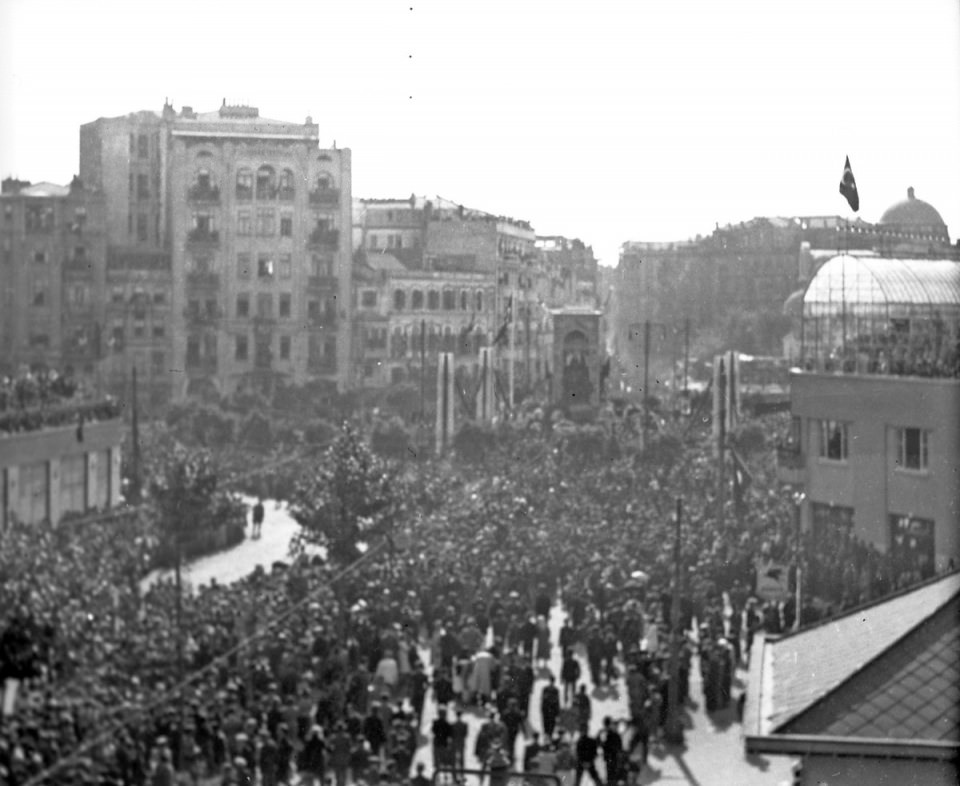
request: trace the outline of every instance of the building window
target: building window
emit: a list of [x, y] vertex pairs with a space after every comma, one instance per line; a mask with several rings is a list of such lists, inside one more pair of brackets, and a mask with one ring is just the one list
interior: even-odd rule
[[32, 464], [25, 464], [20, 466], [20, 508], [24, 515], [27, 523], [35, 524], [44, 520], [48, 515], [49, 464], [46, 460]]
[[132, 157], [136, 152], [136, 139], [134, 134], [130, 132], [129, 137], [129, 153]]
[[248, 169], [241, 169], [237, 171], [236, 190], [236, 195], [238, 199], [243, 199], [247, 200], [252, 199], [254, 183], [254, 175], [252, 171]]
[[146, 242], [148, 239], [148, 225], [147, 216], [144, 214], [137, 214], [137, 238], [138, 242]]
[[149, 180], [149, 175], [145, 174], [137, 174], [137, 196], [138, 200], [144, 200], [149, 199], [150, 195]]
[[48, 233], [52, 231], [54, 227], [54, 211], [52, 206], [46, 205], [31, 205], [26, 208], [25, 215], [25, 229], [27, 233]]
[[280, 221], [280, 235], [284, 237], [291, 237], [293, 233], [293, 218], [289, 215], [282, 215]]
[[394, 311], [403, 311], [405, 307], [406, 303], [406, 293], [402, 290], [399, 289], [394, 291]]
[[249, 317], [250, 303], [249, 294], [245, 293], [237, 294], [236, 307], [236, 314], [237, 318], [245, 318]]
[[477, 290], [475, 294], [475, 309], [478, 313], [483, 311], [483, 303], [484, 299], [482, 290]]
[[820, 423], [820, 458], [832, 461], [846, 461], [848, 457], [848, 424], [842, 422], [823, 419]]
[[163, 338], [165, 335], [165, 327], [162, 325], [154, 325], [152, 329], [152, 334], [154, 338]]
[[238, 361], [248, 361], [248, 340], [247, 336], [235, 336], [235, 359]]
[[279, 191], [280, 199], [288, 201], [294, 199], [295, 194], [294, 177], [294, 173], [289, 169], [284, 169], [281, 174], [279, 180]]
[[460, 309], [463, 311], [469, 311], [469, 294], [466, 290], [462, 290], [460, 298]]
[[76, 307], [80, 308], [84, 306], [87, 298], [87, 288], [82, 285], [73, 285], [69, 291], [69, 296], [71, 304]]
[[442, 294], [443, 306], [443, 310], [448, 311], [452, 311], [456, 310], [456, 293], [450, 289], [445, 289]]
[[435, 290], [429, 290], [427, 294], [427, 309], [434, 311], [439, 309], [440, 303], [440, 294]]
[[905, 515], [892, 514], [889, 518], [890, 524], [890, 555], [893, 566], [895, 585], [931, 577], [934, 573], [935, 559], [934, 521]]
[[262, 319], [273, 319], [273, 298], [272, 293], [266, 292], [257, 293], [257, 316]]
[[277, 198], [276, 176], [272, 167], [265, 165], [258, 168], [256, 179], [256, 196], [258, 200], [273, 199]]
[[275, 234], [275, 211], [271, 209], [264, 209], [262, 208], [257, 210], [257, 234], [261, 236], [271, 236]]
[[898, 468], [917, 471], [926, 471], [928, 467], [928, 432], [918, 428], [899, 428], [898, 433]]
[[291, 311], [292, 297], [290, 293], [280, 293], [278, 311], [280, 318], [289, 318], [291, 315]]
[[38, 281], [34, 283], [33, 299], [32, 304], [37, 307], [42, 307], [46, 305], [46, 286], [44, 282]]
[[138, 138], [138, 158], [145, 159], [149, 157], [149, 145], [147, 135], [140, 134]]
[[364, 290], [361, 294], [361, 306], [365, 308], [375, 308], [377, 304], [377, 292], [374, 290]]
[[334, 275], [333, 270], [333, 263], [331, 259], [317, 255], [313, 255], [311, 260], [312, 264], [313, 275], [320, 277], [331, 277]]
[[368, 245], [370, 249], [378, 249], [378, 237], [374, 232], [369, 235]]
[[241, 279], [247, 279], [250, 277], [251, 263], [251, 253], [238, 253], [237, 258], [237, 276]]
[[258, 257], [257, 269], [259, 279], [271, 279], [274, 275], [274, 265], [273, 261], [268, 254], [260, 254]]
[[197, 337], [188, 337], [186, 348], [186, 364], [188, 368], [197, 368], [200, 364], [200, 344]]
[[290, 360], [291, 340], [289, 336], [281, 336], [279, 340], [279, 355], [281, 360]]
[[111, 292], [111, 302], [114, 304], [122, 304], [124, 301], [124, 292], [123, 288], [119, 287], [114, 287]]
[[253, 230], [251, 212], [245, 209], [237, 211], [237, 235], [251, 235]]
[[280, 278], [285, 279], [291, 278], [292, 274], [292, 258], [290, 254], [280, 254], [278, 266], [279, 270], [278, 273]]
[[155, 291], [152, 296], [153, 304], [156, 305], [164, 305], [166, 302], [166, 294], [162, 291]]
[[165, 355], [163, 351], [155, 351], [157, 350], [151, 352], [151, 365], [153, 374], [162, 374], [165, 370]]
[[387, 237], [387, 249], [391, 249], [395, 248], [395, 235], [389, 234]]
[[411, 310], [422, 310], [424, 306], [424, 298], [422, 290], [416, 289], [412, 290], [411, 305]]
[[46, 263], [46, 251], [36, 251], [34, 254], [34, 262], [40, 264]]

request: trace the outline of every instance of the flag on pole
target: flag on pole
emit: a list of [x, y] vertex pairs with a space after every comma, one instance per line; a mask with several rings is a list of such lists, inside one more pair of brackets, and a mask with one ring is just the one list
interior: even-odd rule
[[859, 197], [857, 187], [848, 156], [847, 155], [842, 178], [839, 188], [839, 193], [845, 197], [851, 208], [856, 213], [859, 209]]

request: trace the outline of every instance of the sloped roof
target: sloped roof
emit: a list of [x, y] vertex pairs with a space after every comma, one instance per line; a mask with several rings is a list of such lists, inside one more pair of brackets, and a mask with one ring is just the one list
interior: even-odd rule
[[866, 738], [891, 738], [960, 742], [960, 597], [956, 597], [901, 640], [819, 702], [783, 727], [783, 732], [791, 734], [814, 734]]
[[[960, 572], [954, 572], [897, 595], [878, 601], [794, 634], [775, 639], [765, 639], [751, 662], [750, 691], [748, 689], [747, 734], [785, 734], [790, 723], [852, 678], [885, 653], [899, 651], [901, 640], [960, 596]], [[918, 674], [928, 674], [922, 664], [908, 661], [899, 668], [916, 669]], [[957, 617], [953, 616], [951, 622], [956, 629]]]

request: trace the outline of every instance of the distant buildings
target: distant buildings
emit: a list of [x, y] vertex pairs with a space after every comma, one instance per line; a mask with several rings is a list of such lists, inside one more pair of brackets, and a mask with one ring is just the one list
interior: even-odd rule
[[538, 238], [528, 223], [469, 209], [442, 199], [428, 200], [414, 196], [407, 200], [357, 200], [353, 235], [358, 249], [355, 262], [356, 360], [360, 387], [380, 387], [405, 381], [420, 384], [421, 371], [430, 381], [437, 351], [454, 351], [459, 374], [475, 374], [479, 348], [499, 343], [498, 359], [502, 395], [508, 395], [509, 363], [513, 359], [514, 386], [518, 394], [537, 390], [546, 395], [546, 381], [551, 373], [549, 307], [577, 304], [596, 305], [597, 266], [591, 250], [580, 241], [560, 237]]
[[511, 367], [516, 391], [544, 390], [550, 372], [549, 308], [597, 305], [597, 266], [591, 249], [578, 240], [537, 236], [529, 222], [489, 214], [441, 199], [359, 200], [353, 217], [350, 150], [320, 148], [318, 125], [266, 119], [253, 107], [224, 104], [215, 111], [200, 114], [187, 106], [97, 119], [80, 127], [80, 176], [68, 187], [5, 181], [0, 239], [8, 272], [0, 281], [4, 309], [0, 317], [0, 369], [12, 374], [21, 364], [58, 367], [89, 378], [90, 385], [127, 400], [132, 393], [132, 369], [137, 368], [139, 404], [145, 418], [183, 397], [229, 394], [242, 387], [271, 391], [278, 385], [322, 381], [333, 391], [419, 381], [422, 362], [433, 363], [439, 350], [452, 349], [465, 370], [476, 365], [478, 348], [496, 342], [504, 386]]
[[43, 365], [67, 370], [94, 386], [98, 383], [99, 361], [107, 351], [108, 338], [102, 334], [105, 309], [105, 215], [103, 198], [76, 179], [67, 187], [42, 182], [34, 185], [9, 178], [3, 181], [0, 201], [0, 375], [14, 375], [20, 366]]
[[[757, 218], [744, 223], [717, 228], [710, 236], [672, 243], [624, 242], [616, 271], [612, 315], [616, 351], [623, 367], [634, 372], [642, 365], [643, 347], [636, 334], [646, 319], [673, 327], [690, 317], [695, 333], [752, 354], [775, 355], [782, 351], [782, 338], [789, 329], [789, 315], [784, 317], [781, 306], [790, 294], [810, 280], [817, 262], [842, 252], [925, 258], [960, 258], [960, 247], [950, 245], [947, 229], [935, 208], [915, 198], [911, 188], [907, 200], [888, 209], [876, 225], [858, 219], [851, 221], [835, 216], [822, 216]], [[657, 342], [656, 353], [669, 356], [670, 350]]]

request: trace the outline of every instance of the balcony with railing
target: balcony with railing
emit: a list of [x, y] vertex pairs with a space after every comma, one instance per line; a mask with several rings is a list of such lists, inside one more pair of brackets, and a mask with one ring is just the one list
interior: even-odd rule
[[219, 204], [220, 200], [220, 187], [202, 183], [197, 183], [189, 187], [187, 197], [189, 202], [212, 204]]
[[266, 185], [258, 184], [256, 190], [256, 199], [259, 201], [270, 201], [278, 199], [279, 190], [275, 185]]
[[780, 482], [794, 485], [802, 485], [806, 478], [806, 461], [802, 451], [800, 443], [794, 440], [789, 439], [779, 442], [776, 449], [777, 457], [777, 475]]
[[207, 271], [191, 271], [186, 274], [186, 285], [191, 288], [210, 289], [218, 289], [220, 285], [220, 279], [219, 274]]
[[306, 244], [311, 247], [334, 249], [338, 248], [339, 244], [339, 230], [322, 227], [316, 227], [309, 236]]
[[247, 185], [237, 184], [235, 194], [237, 201], [251, 201], [253, 198], [253, 188]]
[[184, 317], [190, 325], [213, 325], [224, 316], [223, 310], [218, 307], [213, 309], [187, 306], [183, 312]]
[[195, 227], [188, 232], [187, 237], [187, 243], [195, 245], [206, 245], [208, 246], [219, 245], [220, 239], [218, 230], [201, 227]]
[[307, 282], [308, 289], [321, 290], [333, 290], [337, 288], [338, 284], [338, 280], [335, 276], [327, 275], [310, 275]]
[[335, 188], [318, 188], [310, 191], [309, 196], [309, 203], [312, 205], [337, 206], [340, 202], [340, 190]]

